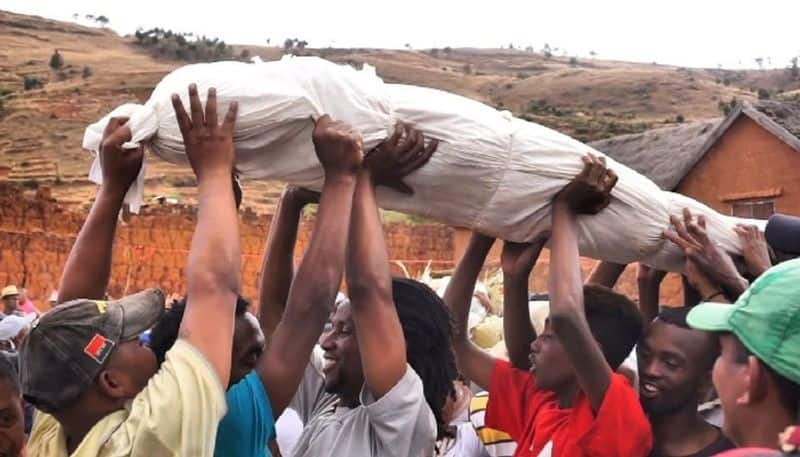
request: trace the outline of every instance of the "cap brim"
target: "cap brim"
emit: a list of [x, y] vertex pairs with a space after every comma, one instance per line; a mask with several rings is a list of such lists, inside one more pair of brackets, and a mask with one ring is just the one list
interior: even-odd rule
[[693, 307], [687, 316], [687, 322], [689, 326], [695, 329], [714, 332], [727, 332], [732, 331], [730, 324], [730, 318], [733, 312], [736, 310], [737, 306], [727, 303], [718, 303], [706, 302]]
[[121, 299], [108, 304], [112, 306], [117, 306], [121, 308], [123, 315], [123, 326], [121, 338], [124, 341], [136, 338], [143, 332], [149, 329], [156, 323], [163, 313], [165, 304], [165, 296], [159, 289], [149, 289], [142, 292], [124, 297]]

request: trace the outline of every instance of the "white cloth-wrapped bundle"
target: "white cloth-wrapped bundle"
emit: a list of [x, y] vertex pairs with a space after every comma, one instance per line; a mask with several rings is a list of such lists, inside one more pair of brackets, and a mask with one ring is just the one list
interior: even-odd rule
[[[123, 105], [85, 130], [84, 147], [96, 152], [104, 126], [110, 116], [129, 116], [133, 144], [143, 143], [158, 156], [172, 163], [186, 163], [184, 149], [170, 99], [173, 93], [179, 94], [188, 107], [187, 86], [196, 82], [203, 101], [208, 87], [216, 87], [220, 114], [225, 112], [231, 100], [240, 102], [236, 126], [237, 170], [243, 177], [277, 179], [319, 190], [324, 176], [311, 142], [312, 120], [326, 113], [359, 129], [368, 151], [392, 133], [396, 121], [408, 122], [431, 138], [441, 140], [437, 151], [427, 165], [405, 179], [416, 192], [412, 197], [379, 187], [378, 200], [382, 207], [420, 215], [454, 226], [471, 228], [506, 240], [528, 241], [550, 226], [550, 204], [553, 196], [583, 168], [580, 158], [588, 152], [600, 153], [577, 141], [545, 127], [518, 119], [475, 101], [445, 92], [412, 86], [385, 84], [370, 66], [361, 71], [316, 58], [286, 58], [277, 62], [250, 64], [235, 62], [190, 65], [177, 70], [162, 79], [145, 105]], [[580, 218], [580, 251], [585, 256], [622, 263], [648, 259], [654, 267], [676, 271], [682, 269], [682, 256], [661, 237], [671, 211], [675, 211], [675, 198], [635, 171], [608, 158], [608, 165], [620, 176], [609, 207], [598, 215]], [[733, 253], [739, 248], [731, 221], [702, 206], [707, 216], [720, 224], [713, 236]], [[135, 212], [142, 200], [143, 173], [126, 198]], [[102, 179], [96, 162], [91, 175], [93, 180]]]

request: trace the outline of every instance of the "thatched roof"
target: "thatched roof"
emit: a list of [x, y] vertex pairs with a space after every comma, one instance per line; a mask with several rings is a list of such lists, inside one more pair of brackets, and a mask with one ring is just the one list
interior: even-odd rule
[[673, 190], [703, 156], [741, 115], [745, 115], [791, 147], [800, 152], [800, 102], [761, 100], [756, 102], [741, 102], [723, 119], [715, 119], [665, 128], [650, 130], [642, 133], [618, 136], [590, 143], [591, 146], [648, 177], [664, 189]]
[[618, 136], [588, 144], [594, 148], [648, 177], [663, 189], [672, 190], [700, 159], [704, 150], [704, 145], [720, 123], [721, 119], [682, 124], [678, 126], [649, 130], [641, 133]]

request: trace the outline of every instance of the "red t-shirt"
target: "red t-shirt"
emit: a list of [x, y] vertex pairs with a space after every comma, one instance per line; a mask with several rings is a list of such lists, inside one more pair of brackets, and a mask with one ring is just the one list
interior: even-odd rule
[[512, 368], [508, 362], [498, 359], [493, 370], [486, 413], [485, 426], [507, 432], [518, 444], [515, 456], [539, 457], [543, 450], [550, 449], [553, 457], [577, 457], [581, 456], [604, 457], [646, 457], [652, 448], [652, 435], [651, 428], [635, 392], [623, 376], [613, 374], [606, 395], [596, 416], [586, 396], [579, 391], [573, 409], [559, 409], [557, 396], [551, 392], [537, 389], [534, 376], [529, 372]]

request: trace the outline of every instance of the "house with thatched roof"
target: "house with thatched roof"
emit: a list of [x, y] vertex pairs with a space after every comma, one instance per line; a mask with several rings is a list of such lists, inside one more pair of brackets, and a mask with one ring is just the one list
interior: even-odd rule
[[774, 212], [800, 215], [800, 103], [763, 100], [756, 102], [741, 102], [726, 117], [615, 137], [590, 143], [592, 147], [647, 176], [664, 189], [682, 193], [705, 203], [720, 212], [743, 217], [767, 218]]

